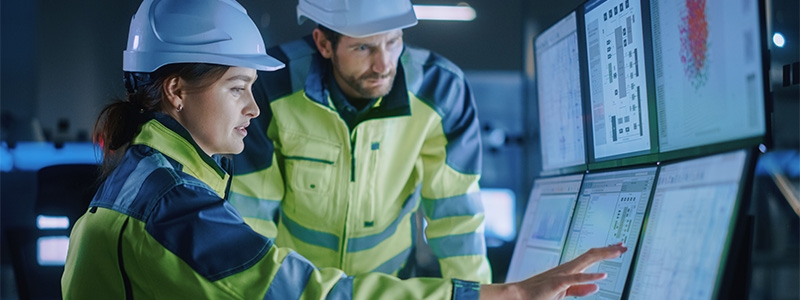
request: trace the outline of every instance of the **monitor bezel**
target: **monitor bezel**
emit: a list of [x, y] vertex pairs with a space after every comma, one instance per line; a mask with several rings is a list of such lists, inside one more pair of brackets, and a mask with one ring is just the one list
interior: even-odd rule
[[[559, 265], [569, 262], [564, 260], [564, 251], [566, 251], [566, 244], [570, 237], [574, 220], [575, 220], [575, 214], [577, 211], [577, 206], [580, 200], [588, 175], [593, 174], [599, 174], [624, 171], [643, 170], [647, 168], [655, 168], [655, 172], [646, 203], [646, 208], [644, 214], [644, 218], [637, 236], [637, 246], [641, 244], [641, 234], [646, 223], [646, 218], [649, 211], [651, 202], [654, 195], [657, 180], [661, 169], [657, 163], [643, 163], [645, 164], [631, 165], [618, 168], [587, 171], [582, 180], [581, 187], [575, 202], [575, 209], [573, 209], [573, 216], [571, 217], [566, 238], [562, 247], [561, 259]], [[637, 252], [629, 252], [632, 254], [631, 259], [631, 264], [627, 270], [627, 274], [625, 280], [625, 284], [621, 293], [621, 299], [626, 299], [625, 291], [629, 283], [632, 272], [632, 267], [635, 262]], [[628, 252], [634, 250], [629, 248]]]
[[[573, 201], [572, 213], [569, 217], [569, 222], [567, 228], [567, 234], [574, 214], [575, 205], [579, 196], [580, 191], [582, 187], [585, 174], [581, 173], [577, 174], [573, 174], [535, 179], [526, 202], [525, 208], [522, 219], [520, 223], [521, 228], [517, 229], [517, 236], [515, 240], [515, 245], [509, 262], [510, 266], [506, 273], [506, 281], [512, 273], [512, 269], [514, 266], [511, 262], [520, 250], [525, 248], [527, 243], [527, 237], [525, 237], [525, 242], [522, 241], [523, 233], [529, 233], [530, 232], [521, 227], [525, 225], [528, 210], [534, 197], [537, 187], [542, 185], [549, 184], [553, 181], [563, 180], [564, 181], [580, 181], [578, 188]], [[561, 244], [562, 253], [559, 256], [559, 263], [563, 252], [563, 248], [566, 238]], [[575, 176], [575, 179], [570, 178]]]
[[639, 2], [641, 9], [641, 21], [643, 41], [643, 57], [645, 72], [645, 84], [647, 88], [648, 122], [649, 129], [650, 149], [614, 155], [596, 159], [595, 154], [593, 130], [593, 119], [590, 94], [588, 60], [585, 21], [586, 8], [590, 6], [596, 6], [609, 0], [590, 0], [578, 6], [579, 16], [579, 29], [580, 33], [579, 48], [584, 50], [580, 58], [584, 76], [581, 77], [583, 89], [588, 92], [583, 93], [583, 108], [586, 113], [584, 120], [587, 160], [587, 170], [601, 170], [619, 167], [657, 162], [659, 149], [657, 114], [655, 92], [655, 81], [653, 71], [653, 61], [652, 56], [653, 52], [649, 0], [631, 0]]
[[[732, 151], [720, 152], [709, 155], [698, 155], [679, 159], [659, 164], [657, 177], [652, 190], [651, 197], [646, 210], [644, 220], [639, 235], [638, 241], [644, 240], [645, 235], [651, 214], [653, 199], [655, 192], [658, 188], [658, 180], [663, 166], [670, 165], [716, 155], [720, 155], [727, 154], [743, 150], [745, 151], [745, 160], [739, 182], [735, 205], [732, 213], [731, 222], [728, 227], [728, 235], [725, 240], [723, 251], [720, 255], [721, 260], [717, 272], [717, 276], [712, 294], [712, 299], [726, 299], [724, 298], [719, 298], [722, 285], [735, 279], [726, 277], [731, 276], [735, 276], [737, 274], [726, 274], [725, 270], [733, 263], [731, 260], [731, 247], [735, 240], [742, 239], [741, 235], [746, 232], [746, 228], [742, 228], [739, 224], [745, 220], [750, 202], [752, 187], [752, 180], [759, 151], [757, 147], [749, 147], [747, 148], [740, 148]], [[633, 279], [636, 274], [636, 267], [641, 249], [643, 243], [639, 242], [634, 250], [631, 265], [622, 295], [622, 299], [629, 299], [632, 287]]]
[[[586, 96], [586, 89], [584, 77], [586, 71], [584, 63], [585, 48], [581, 43], [586, 32], [582, 28], [583, 16], [578, 7], [559, 17], [556, 21], [550, 24], [543, 30], [537, 34], [532, 39], [532, 46], [535, 79], [535, 88], [533, 93], [536, 99], [535, 104], [538, 113], [541, 115], [538, 91], [539, 83], [538, 65], [536, 62], [538, 58], [537, 51], [537, 40], [541, 37], [543, 33], [555, 27], [572, 14], [575, 13], [576, 32], [578, 43], [579, 83], [581, 91], [581, 98], [580, 100], [583, 117], [582, 124], [583, 130], [584, 162], [580, 164], [559, 167], [548, 169], [544, 169], [544, 154], [541, 137], [541, 132], [538, 134], [539, 140], [538, 144], [541, 163], [539, 177], [545, 177], [565, 175], [581, 173], [586, 171], [589, 160], [588, 153], [586, 112], [585, 108]], [[537, 129], [541, 131], [540, 124]], [[537, 123], [541, 121], [537, 117]]]

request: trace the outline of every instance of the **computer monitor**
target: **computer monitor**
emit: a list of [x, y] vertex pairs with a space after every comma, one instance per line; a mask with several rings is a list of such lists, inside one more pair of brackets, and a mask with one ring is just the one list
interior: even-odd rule
[[586, 158], [585, 134], [584, 130], [579, 53], [578, 47], [577, 14], [573, 11], [537, 36], [534, 41], [534, 46], [537, 86], [542, 157], [542, 168], [543, 174], [558, 174], [559, 169], [575, 167], [585, 170]]
[[573, 175], [540, 179], [535, 180], [530, 196], [509, 267], [506, 282], [514, 282], [522, 280], [547, 270], [558, 265], [567, 231], [584, 174]]
[[716, 299], [735, 225], [736, 216], [739, 209], [747, 156], [745, 149], [738, 151], [667, 164], [661, 167], [646, 225], [642, 232], [640, 245], [630, 281], [629, 299]]
[[646, 67], [649, 54], [645, 31], [650, 29], [645, 26], [646, 21], [641, 0], [588, 0], [583, 7], [587, 65], [588, 71], [588, 108], [591, 112], [589, 154], [590, 162], [594, 162], [657, 153], [654, 129], [651, 125], [651, 107]]
[[[756, 137], [756, 146], [766, 131], [765, 111], [764, 71], [762, 61], [762, 36], [759, 17], [759, 0], [744, 0], [732, 2], [720, 1], [672, 1], [650, 0], [654, 67], [660, 152], [665, 152]], [[704, 147], [699, 150], [707, 150], [713, 152], [721, 152], [720, 148]]]
[[[656, 165], [649, 167], [593, 173], [585, 175], [561, 259], [561, 264], [568, 262], [592, 248], [601, 247], [621, 242], [632, 250], [636, 247], [655, 180], [657, 169]], [[633, 251], [629, 251], [617, 258], [603, 261], [588, 268], [586, 273], [603, 272], [608, 274], [607, 279], [597, 282], [600, 290], [588, 298], [597, 299], [621, 299], [633, 256]]]

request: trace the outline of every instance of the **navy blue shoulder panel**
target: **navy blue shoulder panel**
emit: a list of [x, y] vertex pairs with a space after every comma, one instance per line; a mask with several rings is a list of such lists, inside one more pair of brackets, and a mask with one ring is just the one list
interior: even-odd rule
[[283, 62], [286, 66], [280, 70], [274, 71], [259, 71], [257, 79], [253, 86], [254, 98], [262, 109], [269, 103], [298, 91], [304, 88], [305, 81], [309, 71], [311, 62], [314, 56], [318, 55], [316, 49], [310, 36], [282, 44], [271, 48], [267, 50], [268, 54]]
[[167, 249], [178, 256], [202, 276], [212, 282], [251, 268], [265, 256], [272, 245], [271, 241], [250, 228], [230, 203], [218, 197], [204, 184], [187, 180], [184, 184], [169, 190], [152, 210], [145, 229]]
[[218, 196], [209, 186], [188, 174], [181, 172], [182, 166], [175, 161], [164, 156], [160, 152], [143, 145], [135, 145], [130, 148], [120, 164], [101, 187], [90, 205], [108, 208], [125, 214], [145, 222], [145, 228], [150, 235], [167, 249], [178, 256], [202, 276], [211, 281], [217, 280], [250, 268], [264, 257], [272, 244], [270, 240], [252, 230], [233, 207], [226, 201]]
[[410, 92], [437, 112], [442, 119], [442, 125], [447, 141], [447, 164], [457, 171], [468, 174], [480, 174], [481, 168], [481, 148], [480, 129], [474, 97], [462, 71], [455, 64], [443, 57], [427, 50], [406, 46], [402, 60]]
[[181, 179], [178, 173], [183, 167], [173, 160], [169, 159], [153, 148], [143, 145], [134, 145], [129, 147], [125, 155], [119, 164], [98, 189], [90, 205], [111, 209], [144, 221], [149, 207], [166, 191], [180, 184]]

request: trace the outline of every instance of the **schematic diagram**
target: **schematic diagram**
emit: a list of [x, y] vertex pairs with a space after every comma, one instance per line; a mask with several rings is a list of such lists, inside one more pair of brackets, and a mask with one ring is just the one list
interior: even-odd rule
[[586, 13], [586, 24], [590, 85], [590, 95], [592, 106], [592, 125], [596, 158], [649, 150], [650, 146], [647, 93], [644, 57], [643, 26], [641, 20], [641, 8], [636, 0], [604, 1]]

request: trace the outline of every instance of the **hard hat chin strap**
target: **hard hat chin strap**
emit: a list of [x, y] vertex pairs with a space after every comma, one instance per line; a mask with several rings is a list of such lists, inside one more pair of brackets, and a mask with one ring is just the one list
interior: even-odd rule
[[137, 92], [138, 88], [152, 83], [151, 73], [136, 72], [125, 72], [123, 78], [124, 83], [128, 93], [133, 94]]

